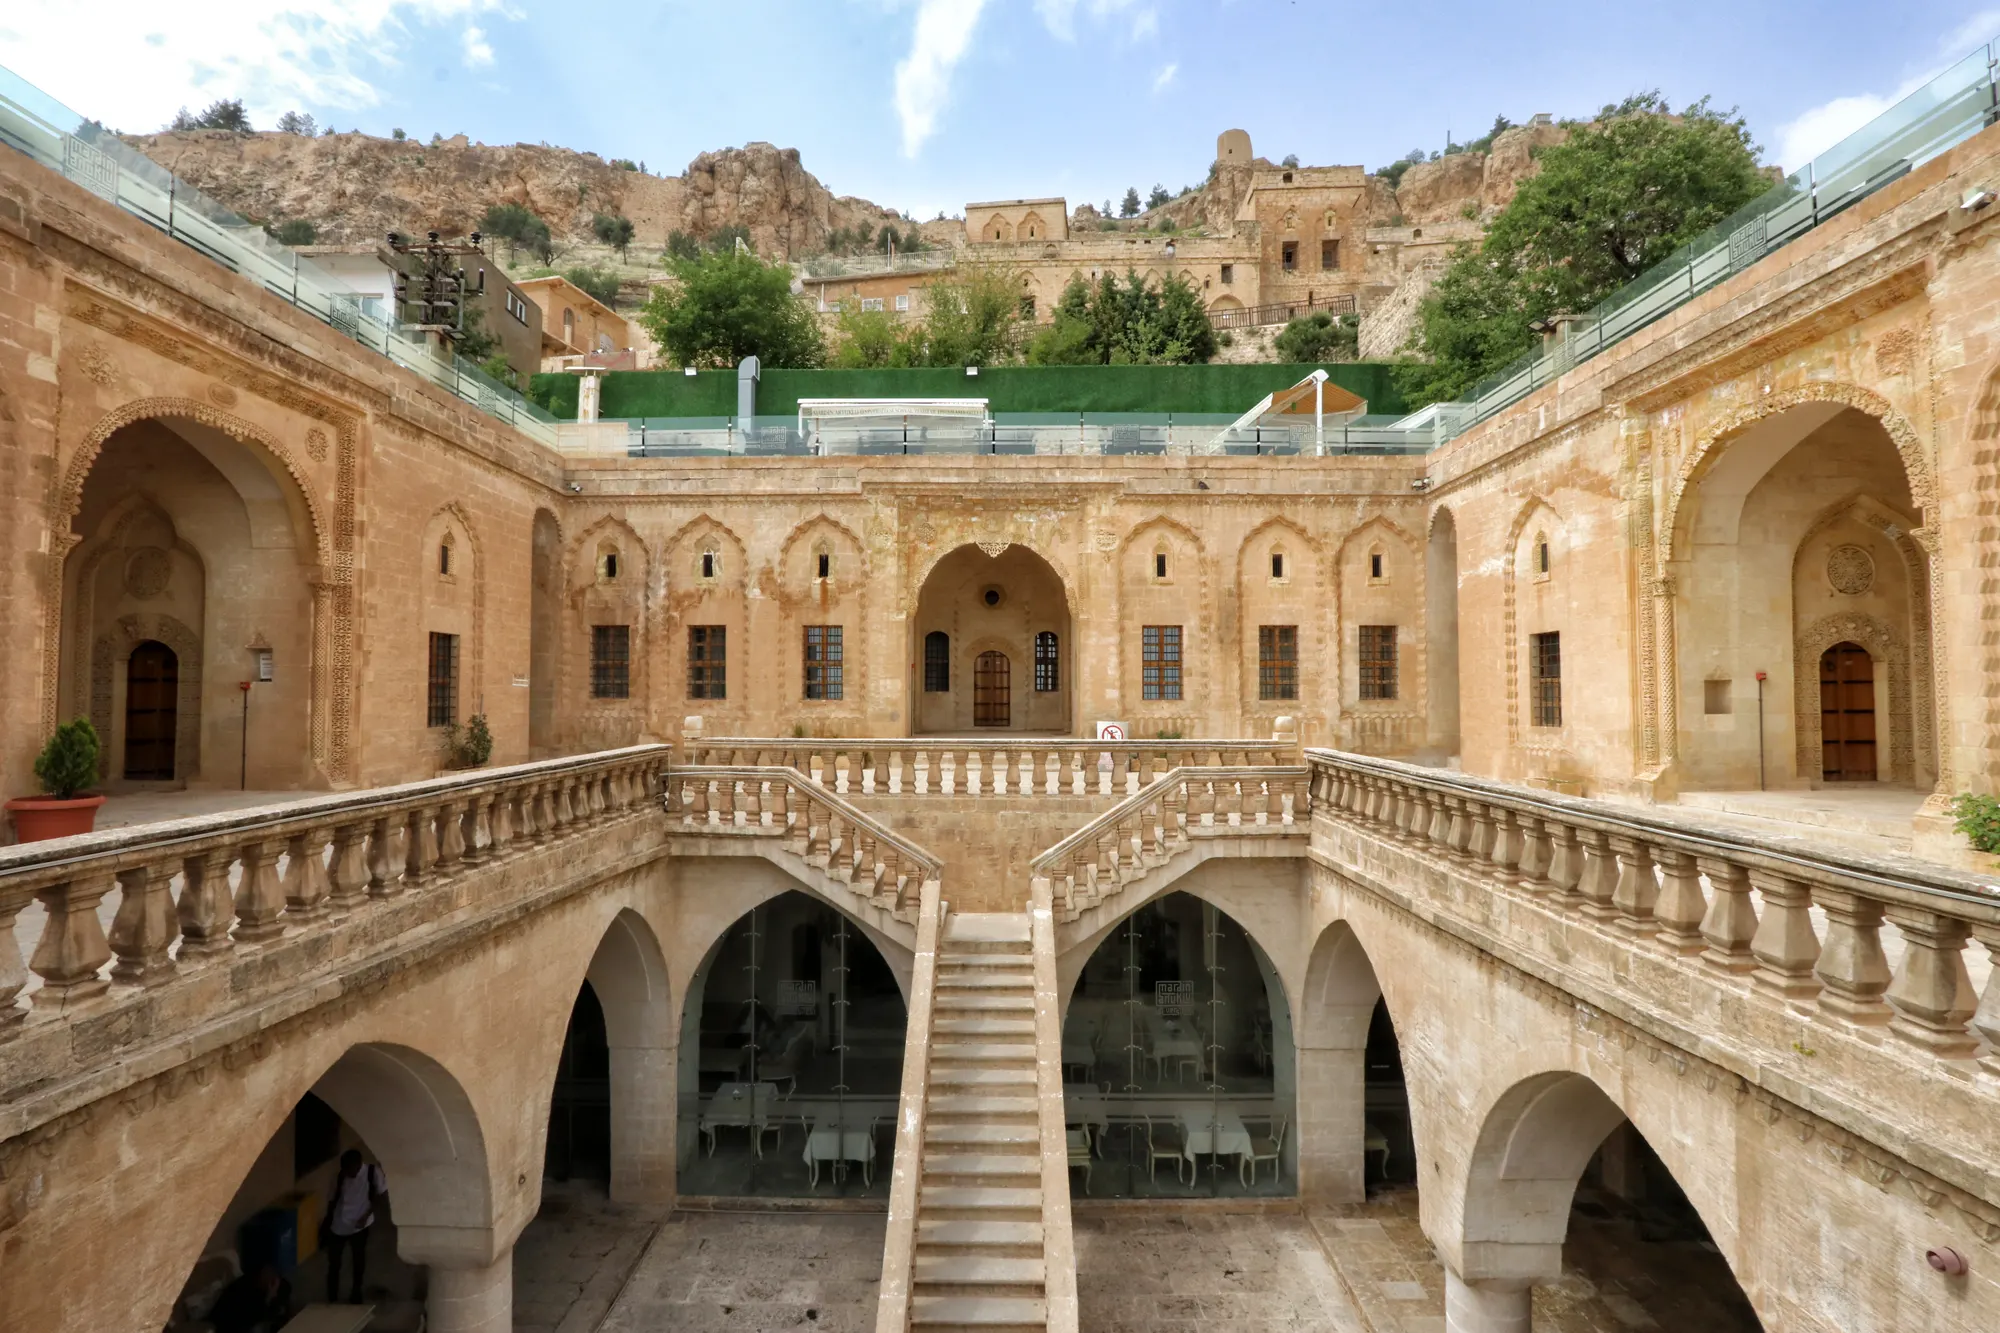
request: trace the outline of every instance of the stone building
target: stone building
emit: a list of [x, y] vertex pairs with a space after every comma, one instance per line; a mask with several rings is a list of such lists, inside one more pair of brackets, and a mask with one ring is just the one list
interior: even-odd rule
[[[1985, 87], [1952, 144], [1424, 454], [597, 454], [440, 387], [119, 205], [115, 156], [80, 137], [0, 157], [0, 659], [21, 703], [0, 713], [0, 770], [13, 794], [59, 720], [97, 719], [118, 827], [0, 853], [0, 1311], [30, 1329], [188, 1327], [213, 1276], [300, 1254], [334, 1150], [365, 1151], [392, 1181], [368, 1296], [441, 1333], [509, 1329], [553, 1286], [612, 1306], [612, 1324], [1075, 1328], [1184, 1319], [1497, 1333], [1606, 1326], [1970, 1333], [2000, 1325], [2000, 894], [1944, 813], [1951, 796], [2000, 790], [1990, 491], [1999, 418], [1997, 128], [1978, 128]], [[1231, 263], [1347, 267], [1356, 216], [1339, 172], [1258, 184]], [[633, 1232], [580, 1244], [544, 1199], [572, 1174], [594, 1176]], [[446, 730], [480, 715], [496, 742], [487, 766], [442, 772]], [[836, 1256], [836, 1207], [873, 1228]]]

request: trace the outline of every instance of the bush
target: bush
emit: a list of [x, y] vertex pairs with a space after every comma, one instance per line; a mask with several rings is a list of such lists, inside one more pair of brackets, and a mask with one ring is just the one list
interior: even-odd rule
[[608, 267], [573, 265], [563, 270], [561, 276], [571, 283], [608, 307], [615, 308], [619, 292], [620, 280], [617, 272]]
[[623, 215], [594, 214], [592, 225], [593, 234], [599, 241], [612, 247], [623, 257], [634, 236], [634, 224]]
[[34, 770], [45, 794], [56, 799], [68, 800], [91, 788], [97, 782], [100, 747], [98, 737], [92, 724], [86, 719], [79, 718], [59, 726], [35, 760]]
[[303, 246], [315, 244], [317, 235], [316, 226], [308, 220], [294, 219], [279, 224], [272, 233], [276, 240], [287, 246]]
[[474, 714], [463, 727], [456, 724], [447, 726], [443, 740], [444, 760], [447, 767], [455, 769], [476, 768], [486, 763], [492, 754], [493, 739], [484, 714]]
[[1353, 316], [1336, 317], [1326, 312], [1317, 312], [1290, 320], [1273, 342], [1280, 360], [1296, 363], [1355, 360], [1358, 354], [1358, 320]]
[[2000, 799], [1993, 796], [1964, 793], [1955, 798], [1950, 809], [1955, 818], [1955, 828], [1967, 837], [1974, 849], [1986, 853], [2000, 853]]

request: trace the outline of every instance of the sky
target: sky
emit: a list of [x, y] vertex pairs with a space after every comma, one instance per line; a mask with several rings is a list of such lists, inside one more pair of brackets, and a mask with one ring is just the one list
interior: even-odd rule
[[181, 107], [240, 97], [260, 129], [292, 109], [344, 131], [466, 134], [482, 143], [542, 142], [642, 161], [652, 172], [677, 175], [698, 152], [763, 140], [799, 149], [805, 166], [830, 187], [927, 219], [977, 200], [1063, 194], [1072, 206], [1201, 182], [1222, 129], [1244, 128], [1262, 156], [1378, 168], [1410, 151], [1480, 136], [1496, 116], [1582, 116], [1634, 92], [1658, 87], [1675, 107], [1705, 95], [1744, 114], [1768, 161], [1794, 169], [1988, 38], [2000, 37], [2000, 6], [1932, 0], [1625, 0], [1540, 0], [1533, 4], [1429, 0], [825, 0], [560, 5], [533, 0], [101, 0], [11, 0], [0, 7], [0, 65], [81, 113], [129, 133], [158, 129]]

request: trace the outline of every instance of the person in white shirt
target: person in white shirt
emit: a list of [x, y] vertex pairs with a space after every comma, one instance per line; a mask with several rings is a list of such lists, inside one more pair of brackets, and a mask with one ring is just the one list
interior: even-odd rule
[[378, 1208], [387, 1202], [386, 1177], [380, 1164], [365, 1164], [359, 1150], [349, 1149], [342, 1155], [339, 1174], [335, 1178], [322, 1227], [324, 1246], [327, 1252], [327, 1303], [337, 1303], [342, 1254], [351, 1252], [352, 1276], [349, 1303], [362, 1304], [367, 1238]]

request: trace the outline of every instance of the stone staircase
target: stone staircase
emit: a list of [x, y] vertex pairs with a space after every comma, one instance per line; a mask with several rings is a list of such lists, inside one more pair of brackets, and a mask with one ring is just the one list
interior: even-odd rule
[[1048, 1328], [1042, 1144], [1037, 1066], [1035, 972], [1027, 913], [966, 913], [947, 916], [939, 943], [929, 1050], [929, 1073], [909, 1308], [911, 1329], [1042, 1330]]

